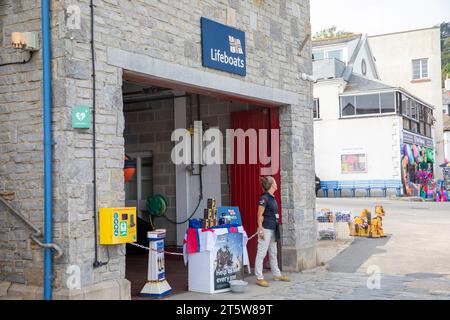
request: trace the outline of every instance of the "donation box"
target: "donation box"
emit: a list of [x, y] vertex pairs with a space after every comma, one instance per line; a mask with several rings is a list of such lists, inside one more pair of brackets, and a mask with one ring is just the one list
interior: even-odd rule
[[229, 281], [237, 279], [241, 279], [243, 272], [243, 234], [239, 232], [227, 233], [216, 236], [215, 243], [213, 249], [195, 253], [189, 254], [188, 275], [189, 291], [208, 293], [217, 293], [230, 291]]
[[100, 245], [124, 244], [125, 243], [136, 242], [137, 238], [137, 227], [136, 208], [132, 207], [127, 208], [99, 208]]

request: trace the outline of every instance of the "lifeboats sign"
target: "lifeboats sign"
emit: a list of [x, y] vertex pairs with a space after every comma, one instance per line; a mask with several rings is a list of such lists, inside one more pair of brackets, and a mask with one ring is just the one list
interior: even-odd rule
[[202, 49], [202, 62], [203, 66], [220, 70], [244, 76], [246, 75], [246, 61], [245, 38], [245, 33], [242, 31], [216, 22], [203, 17], [202, 16], [201, 21]]

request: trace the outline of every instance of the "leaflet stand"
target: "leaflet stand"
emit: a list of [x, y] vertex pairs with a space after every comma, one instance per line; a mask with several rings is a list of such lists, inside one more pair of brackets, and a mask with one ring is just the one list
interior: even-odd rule
[[157, 230], [148, 232], [147, 237], [149, 241], [149, 248], [148, 275], [148, 279], [140, 294], [141, 296], [154, 297], [159, 298], [170, 294], [172, 290], [165, 277], [164, 252], [164, 240], [166, 236], [166, 229], [157, 229]]

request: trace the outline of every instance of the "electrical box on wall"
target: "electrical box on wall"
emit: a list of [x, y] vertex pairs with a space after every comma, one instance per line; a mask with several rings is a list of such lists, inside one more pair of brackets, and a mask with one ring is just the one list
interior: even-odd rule
[[137, 238], [137, 224], [136, 207], [129, 207], [127, 208], [100, 208], [99, 212], [100, 244], [105, 245], [123, 244], [125, 243], [136, 242]]

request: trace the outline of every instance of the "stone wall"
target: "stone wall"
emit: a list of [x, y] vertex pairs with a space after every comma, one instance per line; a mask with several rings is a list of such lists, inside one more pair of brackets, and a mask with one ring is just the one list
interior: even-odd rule
[[[18, 65], [0, 66], [0, 196], [5, 195], [11, 205], [18, 210], [38, 227], [42, 229], [43, 203], [43, 149], [42, 138], [43, 134], [41, 100], [41, 52], [36, 52], [29, 63]], [[22, 284], [41, 285], [43, 276], [42, 269], [43, 251], [35, 245], [29, 239], [30, 230], [0, 203], [0, 281], [4, 280]], [[8, 0], [0, 2], [0, 64], [22, 61], [28, 59], [29, 53], [16, 50], [11, 48], [11, 33], [15, 31], [40, 31], [40, 11], [36, 1], [20, 1]], [[56, 100], [56, 105], [61, 101]]]
[[[127, 108], [143, 110], [125, 112], [125, 129], [124, 133], [126, 153], [139, 152], [152, 152], [152, 194], [158, 194], [165, 195], [168, 200], [167, 217], [172, 220], [176, 219], [175, 178], [175, 167], [171, 160], [171, 151], [173, 144], [171, 141], [171, 134], [174, 129], [174, 118], [173, 99], [168, 99], [154, 102], [145, 102], [137, 104], [128, 104]], [[156, 228], [163, 228], [167, 229], [166, 245], [172, 245], [176, 244], [176, 227], [163, 218], [154, 217], [154, 224]]]

